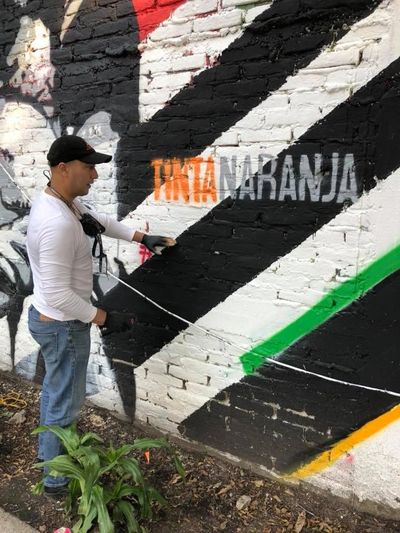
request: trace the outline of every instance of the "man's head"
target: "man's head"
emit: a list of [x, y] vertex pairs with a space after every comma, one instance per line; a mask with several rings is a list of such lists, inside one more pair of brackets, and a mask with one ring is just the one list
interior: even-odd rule
[[55, 140], [50, 147], [47, 157], [52, 173], [52, 184], [60, 189], [71, 199], [80, 196], [86, 195], [89, 191], [91, 185], [98, 176], [95, 166], [97, 164], [108, 162], [113, 158], [109, 155], [97, 152], [83, 138], [73, 135], [66, 135]]

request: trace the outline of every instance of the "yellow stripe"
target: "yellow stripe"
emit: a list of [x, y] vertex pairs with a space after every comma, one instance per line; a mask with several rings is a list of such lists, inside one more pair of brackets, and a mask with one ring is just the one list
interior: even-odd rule
[[344, 439], [335, 444], [332, 448], [324, 452], [313, 461], [299, 468], [299, 469], [285, 477], [299, 479], [313, 475], [321, 471], [330, 466], [339, 459], [342, 455], [346, 453], [354, 447], [386, 427], [400, 418], [400, 405], [397, 405], [389, 411], [369, 422]]

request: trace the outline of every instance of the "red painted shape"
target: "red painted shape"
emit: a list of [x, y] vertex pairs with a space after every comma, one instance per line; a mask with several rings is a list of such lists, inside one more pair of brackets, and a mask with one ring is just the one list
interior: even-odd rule
[[[140, 244], [139, 247], [139, 253], [141, 260], [141, 264], [143, 264], [147, 259], [151, 258], [153, 254], [147, 248], [144, 244]], [[146, 220], [146, 222], [145, 230], [147, 234], [149, 231], [149, 224]]]
[[151, 258], [153, 254], [142, 244], [140, 244], [139, 247], [139, 253], [141, 260], [141, 264], [143, 264], [147, 259]]
[[175, 10], [179, 5], [183, 4], [186, 0], [132, 0], [133, 7], [135, 12], [139, 29], [139, 38], [141, 41], [162, 22], [167, 19], [171, 12]]

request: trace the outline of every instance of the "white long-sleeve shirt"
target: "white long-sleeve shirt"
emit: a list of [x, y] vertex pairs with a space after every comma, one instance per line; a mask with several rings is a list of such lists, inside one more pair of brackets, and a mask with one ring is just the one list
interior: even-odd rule
[[[34, 283], [33, 305], [41, 313], [53, 319], [62, 321], [79, 319], [83, 322], [90, 322], [94, 319], [97, 309], [90, 302], [93, 286], [93, 273], [91, 249], [92, 241], [84, 232], [81, 224], [77, 217], [62, 200], [50, 195], [43, 191], [35, 199], [32, 205], [30, 213], [27, 234], [27, 248]], [[131, 241], [134, 233], [131, 228], [107, 216], [88, 209], [82, 203], [75, 199], [74, 203], [81, 213], [89, 212], [106, 228], [104, 234], [110, 237]]]

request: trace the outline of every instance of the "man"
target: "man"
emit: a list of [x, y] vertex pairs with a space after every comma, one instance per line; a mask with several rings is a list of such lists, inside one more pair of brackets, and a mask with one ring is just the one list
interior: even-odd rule
[[[97, 152], [79, 136], [70, 135], [61, 137], [54, 141], [47, 155], [51, 171], [51, 177], [47, 188], [38, 195], [32, 206], [28, 224], [27, 247], [33, 277], [34, 289], [33, 304], [29, 310], [29, 330], [39, 345], [44, 358], [46, 371], [42, 389], [40, 411], [40, 424], [68, 426], [77, 419], [85, 394], [86, 372], [90, 350], [90, 328], [92, 323], [108, 331], [117, 331], [129, 327], [128, 318], [93, 306], [90, 300], [92, 292], [92, 265], [91, 242], [87, 235], [99, 234], [100, 229], [109, 237], [142, 243], [151, 251], [158, 253], [157, 247], [171, 246], [175, 244], [174, 240], [166, 237], [145, 235], [126, 226], [107, 216], [90, 211], [76, 198], [87, 194], [98, 175], [94, 165], [111, 161], [111, 156]], [[61, 443], [53, 433], [46, 432], [39, 435], [39, 459], [48, 460], [62, 453]], [[51, 476], [46, 472], [44, 483], [46, 493], [54, 495], [63, 494], [68, 478]]]

